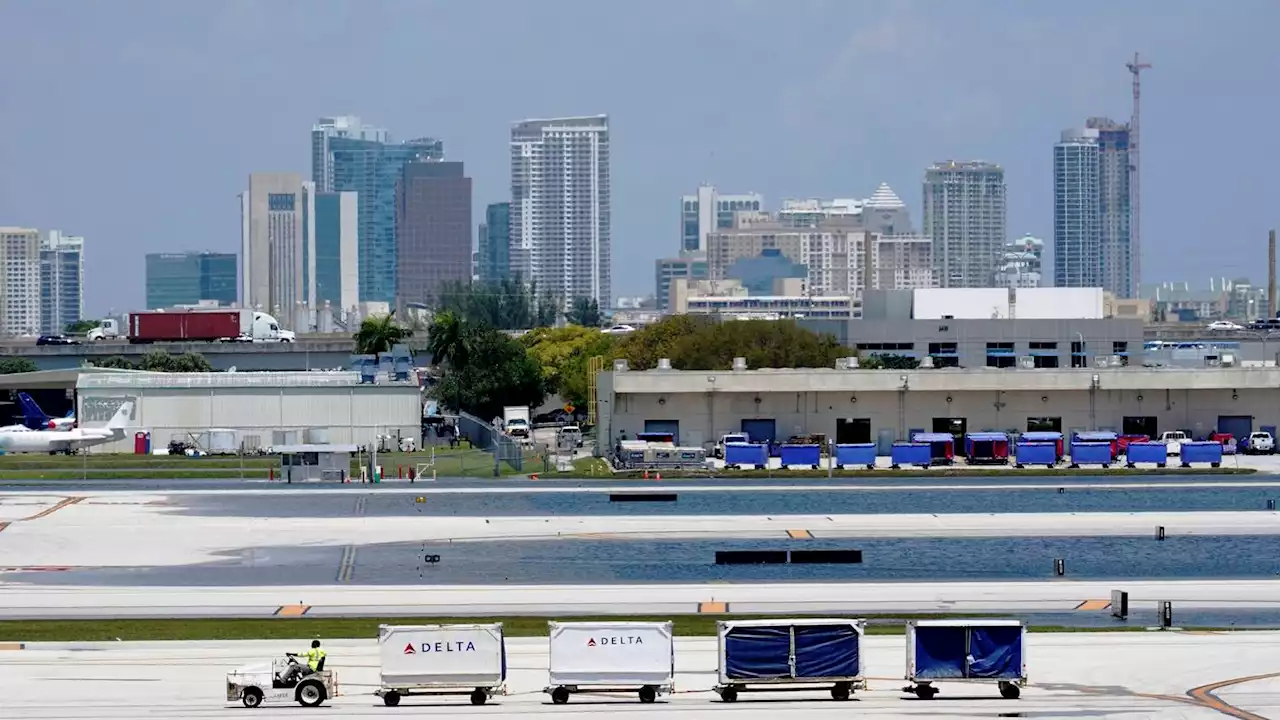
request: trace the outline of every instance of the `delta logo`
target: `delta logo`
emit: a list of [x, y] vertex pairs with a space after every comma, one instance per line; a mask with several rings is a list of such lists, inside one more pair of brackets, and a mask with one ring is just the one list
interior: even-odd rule
[[586, 646], [590, 648], [594, 647], [603, 646], [638, 645], [643, 644], [642, 638], [638, 636], [600, 636], [599, 638], [593, 637], [589, 638]]
[[433, 643], [427, 642], [421, 643], [420, 650], [416, 649], [412, 643], [406, 644], [403, 654], [408, 655], [417, 654], [418, 652], [429, 653], [474, 652], [476, 648], [473, 641], [442, 641]]

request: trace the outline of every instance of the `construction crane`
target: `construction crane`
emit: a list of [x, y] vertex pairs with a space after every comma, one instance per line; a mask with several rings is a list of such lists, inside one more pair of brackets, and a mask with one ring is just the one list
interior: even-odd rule
[[1140, 62], [1139, 54], [1135, 52], [1132, 62], [1125, 64], [1132, 76], [1133, 105], [1130, 126], [1129, 151], [1130, 175], [1130, 202], [1131, 208], [1130, 237], [1132, 275], [1130, 282], [1130, 297], [1138, 297], [1137, 291], [1141, 282], [1140, 200], [1139, 126], [1140, 114], [1140, 75], [1142, 70], [1151, 68], [1152, 64]]

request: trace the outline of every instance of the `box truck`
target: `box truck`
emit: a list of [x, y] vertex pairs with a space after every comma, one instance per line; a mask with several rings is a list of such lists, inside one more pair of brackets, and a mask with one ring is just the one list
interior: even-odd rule
[[1026, 629], [1024, 622], [1016, 620], [917, 620], [906, 624], [906, 679], [910, 684], [902, 690], [921, 699], [932, 699], [938, 692], [934, 682], [996, 682], [1002, 697], [1016, 700], [1027, 680], [1025, 639]]
[[668, 694], [674, 690], [674, 657], [673, 624], [669, 622], [574, 622], [562, 623], [551, 621], [549, 625], [549, 686], [543, 691], [550, 694], [554, 704], [565, 704], [574, 693], [637, 691], [641, 702], [652, 703], [662, 694]]
[[389, 706], [396, 706], [404, 696], [427, 696], [467, 695], [473, 705], [482, 705], [492, 696], [506, 693], [506, 660], [503, 624], [380, 626], [378, 638], [380, 661], [380, 688], [374, 692]]
[[740, 692], [753, 691], [770, 692], [813, 689], [828, 685], [835, 700], [849, 700], [855, 689], [866, 688], [860, 661], [860, 645], [866, 621], [859, 619], [816, 619], [797, 619], [722, 621], [717, 623], [719, 667], [716, 691], [724, 702], [735, 702]]

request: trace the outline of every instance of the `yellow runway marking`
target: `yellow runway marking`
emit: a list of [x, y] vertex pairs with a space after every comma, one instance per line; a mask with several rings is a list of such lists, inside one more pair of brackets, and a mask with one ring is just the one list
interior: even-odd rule
[[41, 512], [29, 517], [23, 519], [25, 521], [31, 521], [41, 519], [69, 506], [77, 504], [86, 499], [83, 497], [72, 497], [65, 498], [53, 506]]
[[1216, 690], [1235, 685], [1255, 681], [1280, 677], [1280, 673], [1265, 674], [1233, 679], [1210, 684], [1194, 688], [1186, 693], [1199, 705], [1239, 720], [1269, 720], [1265, 717], [1242, 709], [1227, 703], [1213, 694]]
[[1111, 602], [1108, 600], [1093, 599], [1084, 601], [1075, 608], [1076, 610], [1095, 611], [1105, 610], [1111, 607]]
[[311, 606], [299, 604], [287, 605], [279, 607], [274, 614], [280, 617], [300, 617], [304, 615], [310, 610]]
[[790, 539], [812, 539], [813, 537], [812, 533], [807, 530], [802, 529], [798, 530], [787, 530], [786, 532]]
[[718, 602], [713, 601], [709, 602], [703, 602], [699, 604], [699, 613], [712, 614], [723, 614], [728, 612], [728, 604], [724, 602]]

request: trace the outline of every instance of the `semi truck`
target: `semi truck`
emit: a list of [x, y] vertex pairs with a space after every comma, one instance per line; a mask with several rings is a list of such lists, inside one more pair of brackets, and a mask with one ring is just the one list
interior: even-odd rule
[[247, 309], [150, 311], [130, 313], [127, 317], [127, 326], [122, 329], [118, 320], [110, 317], [88, 332], [85, 338], [91, 342], [120, 338], [135, 344], [163, 342], [294, 342], [297, 336], [291, 331], [281, 329], [277, 320], [272, 315]]

